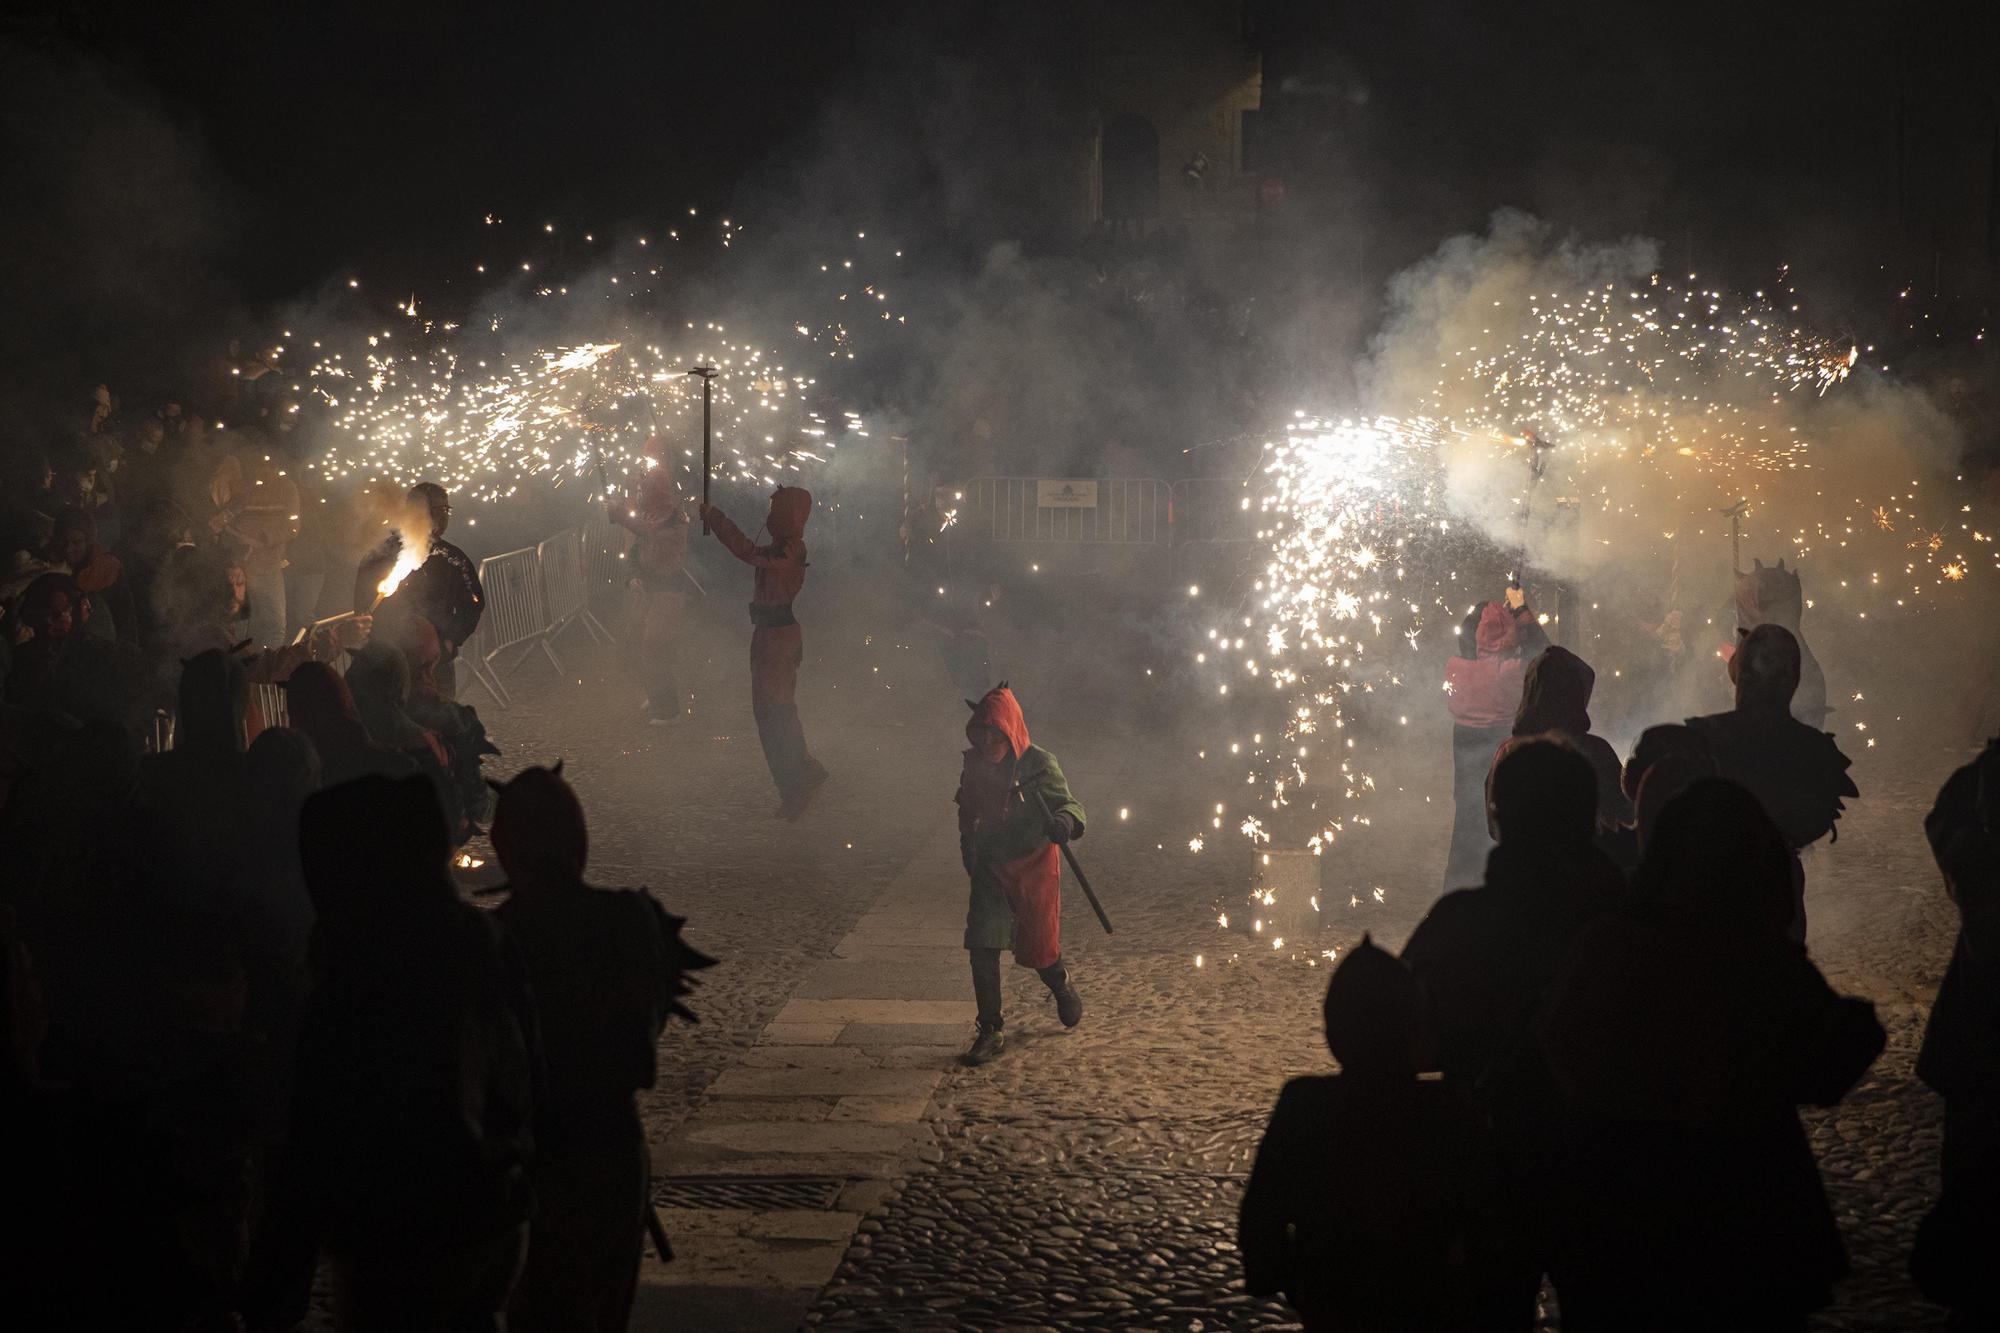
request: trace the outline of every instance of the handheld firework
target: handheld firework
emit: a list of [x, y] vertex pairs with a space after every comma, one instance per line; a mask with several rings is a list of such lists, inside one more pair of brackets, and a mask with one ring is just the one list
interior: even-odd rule
[[[702, 381], [703, 403], [703, 467], [702, 500], [705, 509], [709, 504], [712, 441], [711, 430], [712, 382], [718, 372], [715, 366], [697, 366], [686, 373], [700, 377]], [[704, 517], [703, 532], [706, 536], [710, 531], [708, 520]]]
[[1521, 538], [1509, 584], [1514, 589], [1523, 589], [1528, 544], [1532, 523], [1535, 497], [1546, 471], [1548, 453], [1554, 446], [1531, 429], [1522, 431], [1520, 441], [1529, 451], [1528, 457], [1530, 478], [1528, 490], [1523, 502], [1521, 521]]

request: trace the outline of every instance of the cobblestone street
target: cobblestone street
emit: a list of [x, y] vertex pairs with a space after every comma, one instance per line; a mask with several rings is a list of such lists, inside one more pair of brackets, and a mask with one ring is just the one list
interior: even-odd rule
[[[647, 1263], [636, 1328], [1254, 1327], [1287, 1325], [1287, 1311], [1244, 1295], [1233, 1242], [1237, 1201], [1264, 1118], [1284, 1079], [1327, 1067], [1317, 1016], [1327, 970], [1306, 960], [1370, 933], [1397, 948], [1436, 895], [1449, 810], [1421, 794], [1447, 789], [1446, 755], [1414, 752], [1405, 790], [1383, 792], [1373, 825], [1327, 867], [1328, 900], [1346, 903], [1310, 941], [1275, 949], [1242, 918], [1250, 858], [1233, 835], [1188, 854], [1219, 775], [1198, 770], [1186, 739], [1145, 724], [1150, 690], [1116, 711], [1066, 700], [1027, 670], [1013, 673], [1037, 742], [1057, 752], [1092, 820], [1079, 852], [1117, 927], [1107, 938], [1072, 885], [1065, 890], [1065, 949], [1089, 1008], [1081, 1028], [1065, 1032], [1034, 975], [1009, 969], [1007, 1055], [980, 1071], [956, 1065], [974, 1013], [958, 931], [965, 901], [949, 805], [965, 711], [927, 651], [808, 610], [801, 707], [814, 749], [836, 776], [798, 825], [780, 825], [738, 673], [745, 631], [716, 617], [686, 660], [699, 718], [676, 728], [646, 728], [610, 653], [573, 642], [567, 680], [530, 665], [512, 711], [482, 707], [511, 767], [563, 757], [591, 817], [594, 881], [651, 885], [722, 965], [705, 974], [695, 1003], [702, 1024], [669, 1030], [659, 1089], [644, 1102], [676, 1264]], [[1911, 1075], [1925, 1010], [1949, 951], [1954, 922], [1921, 838], [1921, 816], [1957, 751], [1858, 766], [1862, 793], [1836, 844], [1808, 855], [1813, 952], [1836, 986], [1874, 999], [1891, 1034], [1889, 1051], [1842, 1107], [1807, 1118], [1856, 1269], [1816, 1328], [1884, 1330], [1941, 1328], [1941, 1313], [1917, 1303], [1903, 1270], [1911, 1235], [1934, 1190], [1940, 1107]], [[676, 1189], [707, 1178], [718, 1186], [706, 1199]]]

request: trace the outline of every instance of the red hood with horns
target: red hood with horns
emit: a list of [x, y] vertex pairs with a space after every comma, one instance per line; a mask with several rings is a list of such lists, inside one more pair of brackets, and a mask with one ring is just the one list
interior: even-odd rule
[[1024, 716], [1016, 698], [1005, 684], [991, 690], [976, 704], [967, 701], [972, 709], [972, 715], [967, 724], [967, 736], [971, 741], [975, 728], [989, 726], [1001, 732], [1007, 739], [1016, 760], [1025, 754], [1031, 743]]

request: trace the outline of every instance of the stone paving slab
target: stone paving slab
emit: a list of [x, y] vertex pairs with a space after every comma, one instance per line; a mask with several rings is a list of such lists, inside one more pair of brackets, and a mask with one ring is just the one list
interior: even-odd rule
[[857, 1022], [842, 1026], [834, 1040], [837, 1045], [857, 1045], [871, 1047], [886, 1045], [907, 1046], [938, 1046], [956, 1049], [969, 1041], [965, 1023], [867, 1023]]
[[800, 999], [882, 998], [924, 1000], [949, 1000], [961, 998], [970, 989], [967, 968], [962, 960], [948, 958], [949, 968], [936, 964], [920, 969], [888, 966], [872, 960], [823, 963], [807, 976], [793, 994]]
[[797, 999], [790, 1001], [782, 1008], [774, 1021], [800, 1023], [950, 1023], [971, 1024], [977, 1013], [968, 980], [963, 998], [958, 1000], [840, 999]]
[[828, 1118], [830, 1122], [853, 1121], [906, 1124], [922, 1119], [931, 1099], [929, 1093], [904, 1097], [864, 1095], [840, 1097]]
[[[867, 1095], [888, 1096], [930, 1095], [942, 1075], [938, 1071], [918, 1069], [788, 1067], [784, 1068], [762, 1068], [740, 1065], [725, 1071], [710, 1088], [710, 1098], [789, 1096]], [[799, 1048], [826, 1053], [856, 1051], [851, 1047]]]

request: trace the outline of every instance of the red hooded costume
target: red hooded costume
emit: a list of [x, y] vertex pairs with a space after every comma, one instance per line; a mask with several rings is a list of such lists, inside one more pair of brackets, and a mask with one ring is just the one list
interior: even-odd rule
[[804, 801], [826, 776], [826, 770], [810, 755], [795, 704], [797, 673], [802, 660], [802, 633], [791, 607], [805, 580], [806, 556], [803, 531], [812, 509], [812, 495], [802, 488], [782, 486], [773, 493], [766, 523], [773, 542], [759, 547], [719, 510], [710, 507], [705, 513], [713, 531], [731, 553], [754, 569], [751, 656], [752, 703], [769, 768], [787, 804], [780, 815], [795, 817]]
[[1502, 602], [1486, 602], [1478, 616], [1475, 631], [1476, 657], [1455, 656], [1446, 662], [1447, 705], [1457, 725], [1484, 728], [1512, 724], [1520, 704], [1527, 659], [1540, 647], [1525, 641], [1544, 638], [1528, 609], [1510, 610]]
[[983, 758], [976, 741], [964, 753], [961, 781], [956, 796], [962, 855], [972, 884], [965, 944], [968, 949], [1012, 948], [1016, 963], [1039, 970], [1060, 959], [1060, 853], [1047, 836], [1043, 808], [1072, 824], [1072, 837], [1081, 836], [1085, 813], [1070, 791], [1053, 754], [1032, 745], [1016, 696], [1004, 685], [990, 691], [975, 705], [967, 727], [968, 740], [982, 725], [999, 731], [1008, 741], [1008, 757], [996, 765]]

